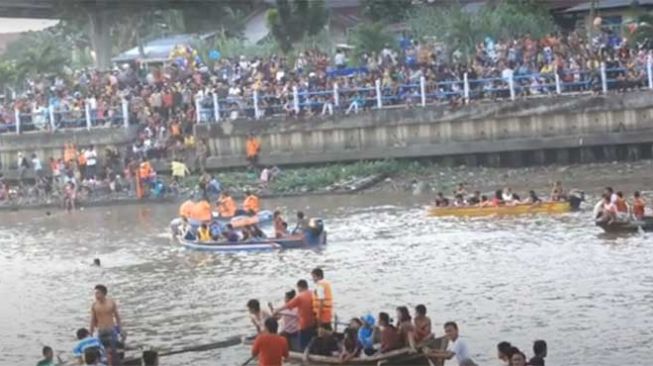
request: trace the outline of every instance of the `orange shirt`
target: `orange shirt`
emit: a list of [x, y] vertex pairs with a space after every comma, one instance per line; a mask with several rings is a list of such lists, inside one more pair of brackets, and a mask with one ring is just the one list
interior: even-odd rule
[[646, 202], [641, 198], [639, 198], [634, 200], [633, 205], [633, 214], [635, 218], [640, 219], [644, 217], [645, 213], [645, 206]]
[[211, 206], [207, 201], [203, 200], [193, 205], [191, 214], [191, 218], [195, 220], [204, 222], [206, 221], [210, 221], [212, 217]]
[[252, 356], [258, 356], [259, 362], [259, 366], [281, 366], [283, 363], [283, 359], [289, 357], [289, 349], [287, 339], [281, 336], [264, 332], [258, 335], [252, 347]]
[[186, 200], [188, 201], [183, 202], [179, 209], [179, 216], [182, 217], [190, 218], [193, 210], [194, 204], [194, 202], [190, 200]]
[[246, 151], [247, 157], [253, 157], [257, 155], [259, 153], [260, 149], [260, 142], [255, 138], [252, 137], [247, 139], [246, 146]]
[[254, 195], [250, 195], [245, 198], [243, 205], [243, 209], [247, 212], [252, 212], [257, 213], [260, 211], [260, 207], [259, 198]]
[[311, 291], [307, 290], [298, 294], [291, 300], [287, 303], [287, 307], [291, 309], [298, 308], [299, 326], [300, 330], [304, 330], [314, 326], [313, 301], [313, 296]]

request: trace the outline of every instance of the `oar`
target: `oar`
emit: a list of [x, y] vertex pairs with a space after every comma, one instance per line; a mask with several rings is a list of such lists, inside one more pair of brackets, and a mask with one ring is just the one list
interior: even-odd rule
[[256, 356], [251, 356], [246, 362], [241, 365], [243, 366], [247, 366], [250, 362], [256, 358]]
[[170, 350], [159, 353], [159, 357], [161, 357], [179, 354], [193, 352], [202, 352], [215, 349], [231, 347], [237, 345], [241, 343], [241, 337], [233, 337], [222, 341], [201, 345], [195, 346], [174, 350]]

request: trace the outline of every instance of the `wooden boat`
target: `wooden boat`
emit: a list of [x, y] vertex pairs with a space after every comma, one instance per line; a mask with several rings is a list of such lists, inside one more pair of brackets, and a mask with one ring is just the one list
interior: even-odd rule
[[272, 238], [233, 243], [231, 242], [203, 242], [191, 241], [180, 238], [177, 239], [185, 248], [198, 251], [223, 252], [248, 251], [263, 251], [285, 249], [312, 248], [325, 245], [327, 241], [327, 236], [326, 232], [322, 230], [316, 231], [312, 229], [306, 229], [304, 233], [280, 239]]
[[[303, 365], [394, 365], [415, 365], [430, 365], [425, 356], [422, 352], [412, 353], [409, 348], [402, 348], [387, 353], [355, 358], [341, 364], [339, 357], [335, 356], [308, 355], [308, 359], [305, 360], [304, 353], [293, 351], [289, 352], [289, 361], [299, 362]], [[428, 347], [431, 351], [445, 351], [448, 343], [446, 336], [432, 339]], [[242, 344], [248, 346], [252, 346], [256, 336], [242, 337]], [[431, 364], [438, 366], [444, 365], [444, 360], [431, 358]]]
[[653, 232], [653, 217], [649, 216], [650, 217], [645, 217], [641, 220], [633, 220], [628, 222], [620, 223], [620, 222], [609, 224], [603, 221], [597, 221], [596, 225], [602, 228], [605, 232], [610, 233], [636, 233], [640, 231], [649, 232]]
[[521, 204], [492, 207], [464, 206], [466, 207], [431, 207], [428, 212], [429, 216], [438, 217], [452, 216], [453, 217], [466, 217], [501, 216], [515, 215], [534, 214], [557, 214], [566, 213], [572, 211], [572, 205], [568, 202], [563, 201], [559, 202], [542, 202], [535, 204]]

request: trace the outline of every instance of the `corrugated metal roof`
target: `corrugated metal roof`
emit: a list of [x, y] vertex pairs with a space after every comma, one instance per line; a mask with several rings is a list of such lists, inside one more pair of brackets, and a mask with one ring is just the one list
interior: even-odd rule
[[[596, 5], [596, 9], [600, 9], [625, 8], [630, 7], [637, 4], [641, 6], [653, 6], [653, 0], [599, 0]], [[592, 3], [588, 1], [584, 3], [570, 8], [563, 12], [567, 13], [582, 12], [591, 11]]]

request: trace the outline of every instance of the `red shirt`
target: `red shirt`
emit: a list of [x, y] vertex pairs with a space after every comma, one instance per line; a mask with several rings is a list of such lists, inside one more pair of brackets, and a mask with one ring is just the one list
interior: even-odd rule
[[289, 357], [289, 350], [286, 338], [275, 334], [262, 333], [257, 336], [252, 348], [252, 356], [258, 356], [259, 360], [259, 366], [281, 366], [283, 359]]
[[309, 328], [314, 325], [313, 303], [313, 296], [311, 291], [307, 290], [300, 293], [287, 303], [287, 308], [292, 309], [297, 308], [299, 317], [299, 326], [300, 330], [304, 330]]

